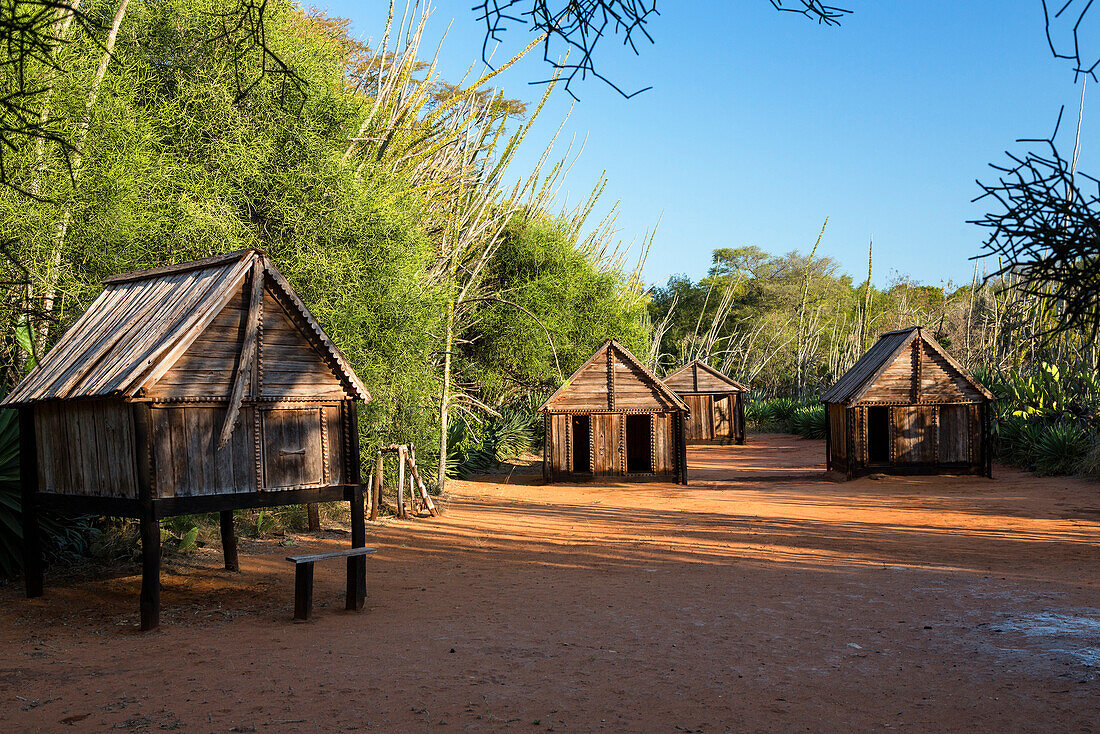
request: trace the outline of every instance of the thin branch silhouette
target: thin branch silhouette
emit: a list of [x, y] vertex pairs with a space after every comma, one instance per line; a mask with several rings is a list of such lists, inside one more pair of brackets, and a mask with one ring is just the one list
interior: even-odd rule
[[[529, 25], [535, 34], [547, 34], [543, 44], [543, 60], [565, 77], [565, 90], [576, 99], [572, 84], [589, 76], [596, 77], [628, 99], [651, 88], [647, 87], [628, 93], [597, 70], [595, 61], [597, 48], [602, 40], [608, 37], [618, 38], [637, 55], [640, 42], [655, 43], [647, 26], [658, 13], [656, 0], [505, 0], [482, 0], [472, 8], [485, 25], [482, 58], [488, 65], [491, 42], [499, 42], [510, 24]], [[777, 10], [797, 13], [827, 25], [837, 25], [849, 11], [814, 0], [769, 0]], [[540, 85], [550, 80], [539, 80], [531, 83]], [[557, 54], [563, 46], [569, 54]]]

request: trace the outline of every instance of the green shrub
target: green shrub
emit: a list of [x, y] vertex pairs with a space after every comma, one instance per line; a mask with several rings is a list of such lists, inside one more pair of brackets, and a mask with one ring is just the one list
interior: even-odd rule
[[1047, 427], [1038, 434], [1034, 449], [1035, 463], [1038, 473], [1045, 475], [1054, 475], [1071, 474], [1078, 471], [1092, 448], [1091, 435], [1087, 429], [1077, 424], [1066, 422], [1060, 422]]
[[799, 407], [794, 413], [791, 419], [791, 427], [793, 432], [807, 439], [824, 439], [827, 431], [827, 424], [825, 406], [821, 404]]
[[466, 415], [456, 418], [450, 423], [448, 433], [448, 457], [447, 476], [460, 478], [485, 473], [494, 466], [539, 447], [543, 440], [543, 422], [534, 400], [528, 399], [516, 404], [496, 407], [498, 415], [482, 418]]
[[802, 399], [790, 397], [782, 397], [769, 400], [756, 399], [746, 405], [746, 421], [755, 430], [765, 432], [769, 431], [798, 434], [808, 438], [825, 438], [826, 424], [824, 406], [813, 399]]

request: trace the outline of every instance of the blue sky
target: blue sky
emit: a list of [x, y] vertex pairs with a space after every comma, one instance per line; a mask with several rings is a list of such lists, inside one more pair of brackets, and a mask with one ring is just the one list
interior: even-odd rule
[[[1068, 62], [1054, 60], [1047, 46], [1040, 0], [939, 0], [849, 1], [852, 12], [839, 27], [821, 27], [799, 16], [774, 11], [768, 0], [662, 2], [648, 27], [656, 43], [642, 46], [637, 58], [610, 40], [597, 60], [599, 70], [625, 89], [653, 88], [628, 100], [596, 79], [574, 85], [578, 98], [560, 139], [589, 139], [563, 191], [571, 204], [584, 197], [603, 171], [609, 179], [602, 206], [620, 202], [619, 233], [623, 241], [639, 240], [662, 219], [643, 274], [654, 284], [680, 272], [696, 279], [707, 273], [713, 248], [755, 245], [770, 252], [808, 251], [827, 215], [831, 220], [818, 253], [832, 257], [859, 282], [865, 277], [868, 239], [875, 239], [874, 282], [881, 287], [902, 275], [930, 284], [969, 282], [984, 233], [966, 221], [983, 213], [975, 178], [990, 179], [989, 162], [1004, 162], [1004, 150], [1024, 151], [1015, 139], [1049, 135], [1062, 104], [1067, 108], [1060, 139], [1068, 158], [1080, 91]], [[443, 77], [456, 80], [481, 53], [483, 29], [468, 0], [441, 0], [436, 7], [423, 48], [430, 52], [451, 23], [441, 54]], [[378, 40], [385, 23], [387, 0], [317, 2], [328, 14], [351, 18], [356, 36]], [[572, 99], [560, 89], [545, 109], [514, 166], [518, 172], [528, 169], [571, 107]], [[496, 79], [507, 96], [534, 103], [543, 89], [528, 82], [548, 77], [548, 69], [534, 53]], [[517, 25], [504, 35], [494, 61], [504, 61], [531, 39], [531, 29]], [[1079, 170], [1092, 171], [1089, 97], [1100, 93], [1089, 83]]]

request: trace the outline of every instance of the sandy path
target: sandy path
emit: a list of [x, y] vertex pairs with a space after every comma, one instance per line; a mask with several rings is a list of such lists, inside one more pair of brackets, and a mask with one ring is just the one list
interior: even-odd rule
[[[458, 483], [444, 517], [371, 527], [367, 613], [344, 613], [340, 564], [317, 567], [314, 621], [290, 623], [292, 571], [275, 542], [242, 544], [242, 575], [219, 571], [216, 551], [200, 552], [165, 577], [163, 629], [145, 636], [135, 632], [137, 575], [77, 582], [49, 576], [45, 598], [25, 601], [11, 584], [0, 591], [0, 730], [181, 729], [187, 731], [492, 731], [833, 731], [883, 729], [1089, 732], [1100, 727], [1100, 485], [1079, 480], [1037, 478], [998, 467], [998, 479], [920, 477], [833, 483], [820, 481], [822, 444], [785, 436], [754, 436], [746, 447], [703, 447], [690, 451], [693, 484], [686, 488], [665, 484], [549, 487], [494, 481]], [[347, 536], [332, 535], [294, 548], [343, 547]]]

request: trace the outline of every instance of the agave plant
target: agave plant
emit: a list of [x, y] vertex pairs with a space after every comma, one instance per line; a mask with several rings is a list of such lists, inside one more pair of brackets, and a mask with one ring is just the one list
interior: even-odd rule
[[1068, 422], [1059, 422], [1045, 428], [1038, 436], [1034, 450], [1036, 470], [1042, 475], [1058, 475], [1075, 473], [1092, 448], [1092, 438], [1088, 430], [1080, 425]]
[[794, 413], [791, 420], [791, 427], [793, 432], [807, 439], [824, 439], [827, 432], [827, 425], [825, 405], [817, 404], [815, 405], [799, 407]]

